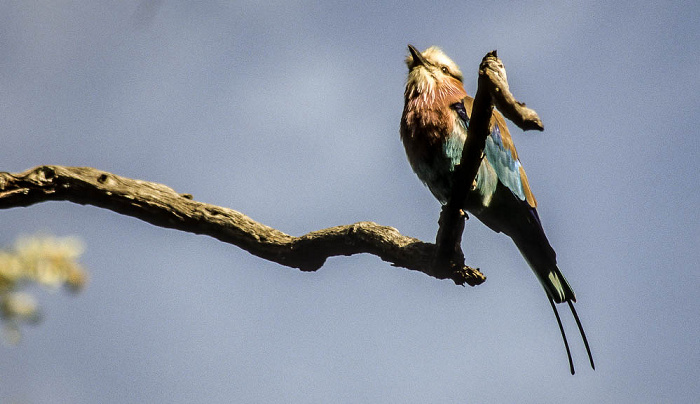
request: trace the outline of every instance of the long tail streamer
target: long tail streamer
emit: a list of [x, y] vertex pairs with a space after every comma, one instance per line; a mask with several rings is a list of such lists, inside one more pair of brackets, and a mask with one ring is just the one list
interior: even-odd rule
[[595, 365], [592, 356], [588, 341], [581, 323], [573, 304], [571, 300], [567, 301], [567, 302], [571, 310], [583, 340], [589, 359], [592, 369], [596, 370], [595, 369]]
[[550, 303], [555, 315], [565, 346], [570, 367], [571, 374], [574, 375], [575, 371], [569, 346], [565, 332], [559, 315], [554, 302], [552, 298], [548, 296]]

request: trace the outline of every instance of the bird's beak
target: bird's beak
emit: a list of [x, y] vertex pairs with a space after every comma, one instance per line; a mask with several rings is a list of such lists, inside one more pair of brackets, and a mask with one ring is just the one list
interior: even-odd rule
[[428, 63], [420, 52], [413, 46], [409, 44], [408, 43], [408, 48], [411, 54], [413, 59], [413, 64], [412, 62], [411, 68], [413, 68], [420, 65], [426, 66], [429, 64]]

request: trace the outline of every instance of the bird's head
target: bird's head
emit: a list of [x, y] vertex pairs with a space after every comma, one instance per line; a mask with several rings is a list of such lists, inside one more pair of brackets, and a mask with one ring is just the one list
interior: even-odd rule
[[438, 47], [432, 46], [421, 53], [413, 45], [407, 45], [410, 53], [405, 60], [409, 70], [405, 95], [407, 101], [419, 98], [425, 101], [435, 101], [441, 98], [454, 98], [454, 96], [464, 97], [463, 77], [459, 67]]

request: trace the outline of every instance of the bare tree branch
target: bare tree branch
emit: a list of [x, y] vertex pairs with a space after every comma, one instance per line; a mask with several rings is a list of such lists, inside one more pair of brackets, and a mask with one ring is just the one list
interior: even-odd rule
[[[439, 279], [451, 279], [458, 284], [478, 285], [486, 279], [478, 269], [465, 266], [461, 245], [465, 216], [461, 211], [468, 191], [467, 187], [455, 187], [455, 192], [441, 214], [437, 245], [402, 235], [396, 229], [370, 222], [362, 222], [319, 230], [295, 237], [260, 223], [234, 210], [195, 201], [190, 194], [181, 194], [162, 184], [126, 178], [108, 172], [86, 167], [39, 166], [18, 174], [0, 172], [0, 209], [28, 206], [41, 202], [54, 200], [93, 205], [138, 218], [154, 225], [209, 236], [237, 246], [259, 257], [304, 271], [314, 271], [320, 268], [328, 257], [364, 253], [370, 253], [396, 266], [418, 271]], [[482, 61], [479, 72], [479, 84], [473, 105], [468, 134], [461, 162], [455, 174], [455, 184], [469, 184], [473, 182], [482, 159], [485, 139], [489, 132], [492, 111], [494, 103], [504, 115], [523, 129], [542, 129], [542, 124], [535, 112], [516, 101], [509, 90], [504, 67], [494, 51], [487, 54]]]
[[476, 269], [465, 266], [462, 270], [454, 273], [436, 271], [431, 267], [436, 245], [402, 235], [394, 228], [370, 222], [364, 222], [318, 230], [299, 237], [294, 237], [258, 222], [235, 210], [194, 201], [191, 195], [178, 193], [165, 185], [122, 177], [108, 172], [86, 167], [40, 166], [18, 174], [0, 172], [0, 208], [4, 209], [31, 205], [45, 201], [58, 200], [92, 205], [135, 217], [157, 226], [176, 229], [197, 234], [204, 234], [237, 246], [257, 256], [287, 266], [307, 271], [314, 271], [320, 268], [328, 257], [364, 253], [370, 253], [397, 266], [422, 272], [439, 279], [451, 279], [458, 284], [476, 285], [484, 281], [484, 276]]

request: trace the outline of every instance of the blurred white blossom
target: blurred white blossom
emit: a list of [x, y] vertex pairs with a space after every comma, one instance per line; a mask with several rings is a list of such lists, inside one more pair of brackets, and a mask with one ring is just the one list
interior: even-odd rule
[[77, 261], [83, 252], [84, 248], [81, 241], [72, 237], [59, 238], [48, 236], [20, 237], [11, 250], [0, 250], [0, 318], [4, 324], [3, 336], [6, 342], [13, 343], [19, 342], [21, 335], [19, 328], [20, 323], [38, 323], [41, 318], [40, 310], [34, 297], [24, 292], [18, 290], [30, 284], [39, 284], [55, 290], [63, 286], [72, 292], [78, 292], [83, 288], [87, 280], [86, 272]]

